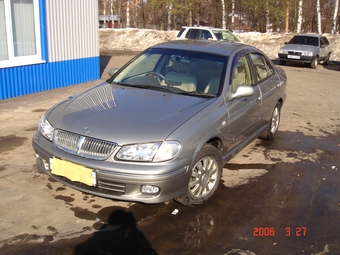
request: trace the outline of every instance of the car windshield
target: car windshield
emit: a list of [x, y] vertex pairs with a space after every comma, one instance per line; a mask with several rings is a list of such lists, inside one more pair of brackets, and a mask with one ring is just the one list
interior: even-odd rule
[[194, 51], [173, 49], [151, 48], [140, 55], [124, 68], [119, 70], [113, 77], [113, 82], [125, 86], [131, 86], [143, 89], [149, 89], [165, 91], [173, 93], [195, 96], [215, 97], [220, 90], [220, 85], [224, 75], [223, 69], [226, 70], [227, 57], [218, 55]]
[[240, 40], [233, 34], [229, 31], [227, 30], [212, 30], [213, 34], [214, 33], [218, 40], [220, 40], [235, 41], [239, 42]]
[[318, 46], [318, 39], [317, 37], [303, 36], [294, 36], [289, 42], [289, 44], [294, 44], [305, 45], [314, 46]]

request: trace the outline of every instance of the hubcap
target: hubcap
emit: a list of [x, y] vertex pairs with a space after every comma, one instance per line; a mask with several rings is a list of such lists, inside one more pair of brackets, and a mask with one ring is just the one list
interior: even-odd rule
[[217, 182], [218, 174], [218, 166], [217, 162], [214, 158], [210, 156], [206, 156], [196, 163], [196, 164], [192, 172], [191, 179], [189, 183], [189, 190], [191, 194], [195, 197], [202, 198], [208, 195], [215, 186]]
[[279, 108], [277, 107], [276, 107], [273, 113], [271, 124], [271, 132], [272, 134], [276, 133], [277, 129], [278, 129], [280, 116]]

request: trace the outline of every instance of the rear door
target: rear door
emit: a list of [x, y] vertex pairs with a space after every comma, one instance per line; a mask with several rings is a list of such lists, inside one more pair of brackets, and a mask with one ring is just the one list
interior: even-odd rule
[[320, 59], [325, 59], [328, 55], [328, 54], [330, 51], [330, 46], [329, 42], [326, 37], [320, 37]]
[[263, 55], [260, 53], [251, 53], [249, 54], [255, 75], [255, 79], [258, 87], [262, 96], [262, 104], [260, 120], [260, 125], [266, 125], [271, 118], [273, 110], [277, 102], [278, 98], [278, 92], [280, 84], [281, 83], [278, 76], [276, 73], [274, 68], [270, 61]]

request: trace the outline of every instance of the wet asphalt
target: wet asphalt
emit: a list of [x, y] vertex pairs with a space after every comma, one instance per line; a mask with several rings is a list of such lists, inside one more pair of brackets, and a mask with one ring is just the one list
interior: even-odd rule
[[[0, 254], [74, 254], [78, 255], [97, 254], [234, 254], [250, 255], [340, 254], [340, 108], [339, 104], [340, 88], [340, 72], [336, 64], [326, 66], [318, 66], [315, 70], [297, 65], [283, 66], [288, 76], [287, 101], [283, 107], [279, 131], [274, 141], [256, 140], [242, 151], [225, 166], [221, 185], [212, 198], [204, 205], [193, 208], [184, 207], [173, 201], [155, 205], [148, 205], [108, 200], [81, 193], [51, 180], [37, 169], [34, 160], [34, 154], [30, 143], [40, 116], [49, 107], [69, 94], [94, 85], [94, 82], [8, 100], [0, 101], [0, 198]], [[101, 57], [102, 80], [106, 78], [109, 67], [120, 67], [136, 53], [106, 52]]]

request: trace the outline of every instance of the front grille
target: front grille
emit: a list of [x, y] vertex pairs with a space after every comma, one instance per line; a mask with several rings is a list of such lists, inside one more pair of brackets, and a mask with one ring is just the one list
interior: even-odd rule
[[81, 156], [87, 158], [102, 160], [107, 159], [112, 153], [116, 147], [115, 143], [110, 142], [88, 137], [83, 136], [76, 134], [60, 130], [57, 130], [55, 136], [55, 143], [57, 147], [69, 153]]
[[302, 52], [288, 51], [288, 54], [291, 55], [301, 56]]
[[125, 193], [125, 184], [112, 182], [103, 180], [98, 180], [98, 188], [99, 188], [112, 191], [121, 193]]

